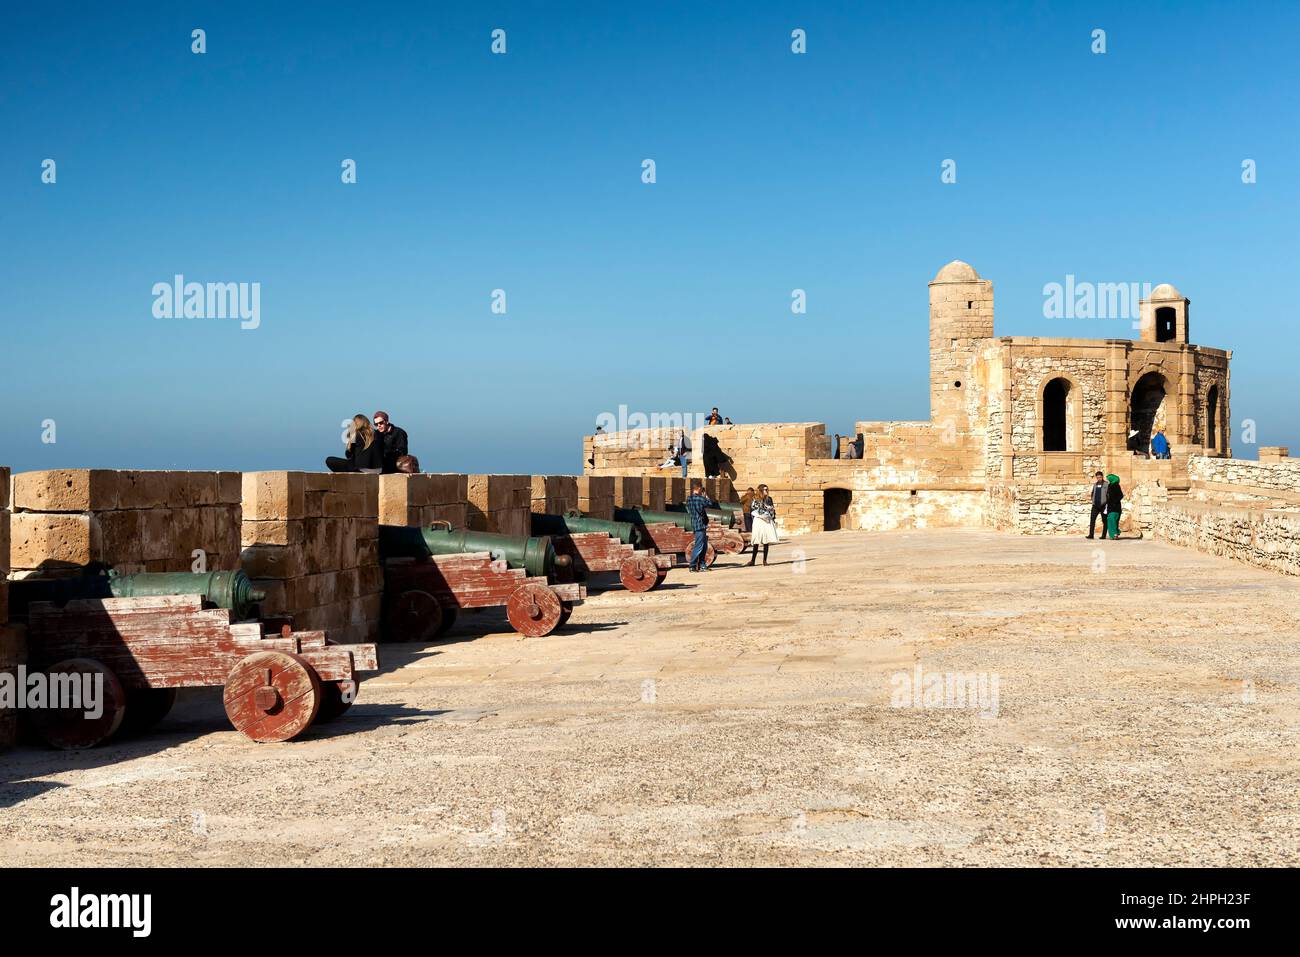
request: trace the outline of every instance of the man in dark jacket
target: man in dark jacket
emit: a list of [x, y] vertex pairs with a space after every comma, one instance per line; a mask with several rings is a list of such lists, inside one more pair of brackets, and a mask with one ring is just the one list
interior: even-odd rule
[[383, 411], [375, 411], [373, 418], [373, 424], [383, 443], [383, 473], [391, 474], [398, 472], [397, 461], [408, 454], [408, 437], [404, 430], [392, 424], [387, 413]]
[[1105, 538], [1106, 532], [1106, 523], [1105, 516], [1107, 496], [1107, 485], [1102, 471], [1096, 471], [1095, 480], [1091, 490], [1091, 513], [1087, 538], [1091, 539], [1095, 538], [1095, 527], [1099, 518], [1101, 519], [1102, 529], [1102, 537]]

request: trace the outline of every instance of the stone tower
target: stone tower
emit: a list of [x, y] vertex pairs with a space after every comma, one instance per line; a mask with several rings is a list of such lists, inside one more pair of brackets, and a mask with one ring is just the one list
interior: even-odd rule
[[1173, 286], [1166, 283], [1153, 288], [1148, 299], [1140, 300], [1140, 336], [1142, 341], [1189, 343], [1189, 310], [1190, 300], [1185, 297]]
[[969, 264], [955, 260], [942, 268], [929, 285], [930, 301], [930, 411], [933, 428], [942, 433], [954, 434], [959, 445], [983, 427], [981, 385], [977, 380], [976, 366], [982, 352], [994, 334], [993, 299], [992, 283], [982, 279]]

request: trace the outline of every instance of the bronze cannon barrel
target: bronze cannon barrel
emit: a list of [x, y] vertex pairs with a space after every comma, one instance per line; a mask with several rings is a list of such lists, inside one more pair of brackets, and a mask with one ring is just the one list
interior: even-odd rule
[[251, 581], [243, 571], [222, 571], [203, 573], [143, 573], [120, 575], [110, 569], [105, 573], [58, 579], [27, 579], [11, 582], [12, 614], [25, 616], [27, 606], [35, 602], [50, 602], [61, 605], [73, 600], [180, 595], [199, 595], [206, 605], [232, 610], [232, 618], [243, 619], [251, 616], [257, 603], [265, 599], [265, 593], [254, 588]]
[[504, 560], [509, 567], [525, 569], [530, 577], [549, 577], [557, 567], [566, 567], [570, 561], [567, 556], [557, 556], [548, 536], [516, 536], [472, 530], [380, 525], [379, 530], [379, 550], [381, 558], [410, 557], [418, 558], [436, 555], [481, 552], [488, 552], [494, 560]]

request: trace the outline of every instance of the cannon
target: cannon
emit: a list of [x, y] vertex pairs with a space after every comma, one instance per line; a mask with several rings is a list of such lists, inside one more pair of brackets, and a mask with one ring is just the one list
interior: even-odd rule
[[654, 548], [644, 549], [636, 548], [632, 543], [643, 538], [636, 525], [584, 517], [579, 513], [571, 512], [564, 515], [534, 513], [531, 518], [533, 533], [548, 532], [558, 555], [572, 560], [568, 570], [576, 577], [582, 579], [592, 572], [617, 571], [623, 585], [630, 591], [641, 592], [650, 590], [663, 582], [674, 563], [672, 554], [658, 554]]
[[[705, 508], [705, 513], [710, 521], [715, 521], [724, 528], [730, 528], [740, 523], [740, 506], [729, 508], [719, 501], [719, 508]], [[663, 507], [665, 511], [670, 512], [674, 515], [686, 515], [686, 506], [671, 503]]]
[[553, 536], [570, 535], [577, 533], [604, 532], [626, 545], [639, 545], [641, 536], [637, 525], [630, 522], [608, 520], [585, 516], [577, 509], [570, 509], [562, 515], [539, 513], [533, 513], [531, 517], [531, 530], [533, 535], [549, 535]]
[[11, 582], [12, 614], [27, 625], [29, 667], [71, 685], [90, 677], [102, 686], [102, 707], [96, 717], [77, 707], [46, 708], [32, 713], [37, 732], [56, 748], [89, 748], [123, 731], [144, 731], [167, 715], [181, 687], [222, 687], [225, 711], [233, 726], [255, 742], [289, 741], [314, 723], [332, 720], [348, 710], [357, 695], [358, 672], [379, 670], [375, 645], [332, 643], [322, 631], [295, 632], [291, 624], [276, 626], [258, 620], [244, 621], [263, 598], [243, 572], [114, 574], [110, 568], [97, 573], [64, 579], [27, 579]]
[[[638, 508], [619, 508], [614, 510], [616, 520], [636, 523], [642, 537], [642, 546], [655, 548], [660, 553], [685, 555], [689, 560], [694, 538], [690, 516], [684, 512], [656, 511]], [[724, 523], [710, 519], [707, 531], [706, 564], [713, 565], [718, 553], [738, 553], [746, 547], [743, 534], [731, 526], [733, 522]], [[739, 513], [725, 513], [733, 516]]]
[[508, 567], [526, 571], [528, 576], [549, 578], [569, 563], [569, 558], [557, 556], [549, 536], [523, 537], [463, 529], [379, 525], [379, 553], [381, 559], [406, 558], [418, 559], [434, 555], [448, 555], [487, 552], [493, 561], [504, 561]]
[[562, 577], [571, 577], [572, 556], [557, 553], [550, 536], [524, 537], [477, 531], [380, 525], [379, 552], [384, 569], [385, 637], [397, 641], [432, 641], [454, 626], [459, 610], [504, 606], [512, 627], [527, 637], [543, 637], [567, 623], [575, 606], [585, 600], [586, 590], [581, 583], [556, 581]]
[[[621, 521], [633, 521], [633, 519], [625, 516], [635, 513], [639, 515], [643, 524], [655, 522], [672, 522], [689, 531], [692, 530], [691, 520], [683, 504], [668, 504], [662, 512], [643, 508], [615, 509], [615, 517]], [[732, 527], [738, 523], [738, 512], [725, 509], [706, 508], [705, 512], [710, 522], [715, 522], [725, 527]]]
[[52, 602], [59, 605], [78, 599], [128, 598], [176, 595], [199, 595], [206, 606], [230, 610], [237, 621], [252, 617], [258, 603], [265, 600], [265, 594], [253, 588], [251, 581], [243, 571], [222, 571], [206, 573], [154, 573], [118, 574], [111, 567], [104, 567], [95, 573], [66, 578], [42, 579], [26, 579], [14, 582], [11, 592], [11, 615], [22, 617], [28, 604], [39, 602]]

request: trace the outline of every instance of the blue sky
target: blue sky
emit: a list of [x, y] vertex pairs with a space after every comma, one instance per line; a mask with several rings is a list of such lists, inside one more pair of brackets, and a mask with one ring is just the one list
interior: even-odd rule
[[[766, 4], [172, 3], [6, 5], [0, 37], [0, 160], [3, 459], [11, 467], [314, 468], [339, 449], [340, 420], [383, 407], [406, 429], [427, 471], [577, 472], [581, 436], [601, 412], [705, 410], [715, 404], [737, 421], [821, 421], [844, 432], [857, 420], [927, 417], [927, 282], [946, 261], [965, 258], [994, 283], [998, 334], [1129, 338], [1128, 321], [1044, 319], [1045, 282], [1174, 282], [1192, 301], [1192, 341], [1233, 350], [1232, 419], [1255, 419], [1260, 443], [1300, 445], [1300, 419], [1293, 393], [1298, 339], [1293, 302], [1299, 209], [1295, 51], [1300, 4]], [[155, 320], [151, 288], [180, 272], [193, 281], [261, 283], [261, 327], [246, 331], [230, 320]], [[790, 314], [792, 289], [807, 290], [808, 314]], [[507, 54], [490, 53], [492, 29], [506, 29]], [[807, 30], [807, 54], [790, 52], [793, 28]], [[207, 53], [190, 53], [193, 28], [207, 30]], [[1258, 183], [1241, 184], [1242, 159], [1257, 162]], [[340, 183], [343, 159], [357, 161], [357, 184]], [[41, 184], [43, 159], [56, 159], [57, 184]], [[495, 288], [506, 290], [508, 314], [489, 311]], [[1090, 52], [1092, 29], [1106, 30], [1106, 54]], [[957, 183], [940, 183], [943, 160], [957, 161]], [[642, 159], [655, 159], [657, 183], [641, 183]], [[45, 419], [57, 422], [57, 443], [41, 443]]]

